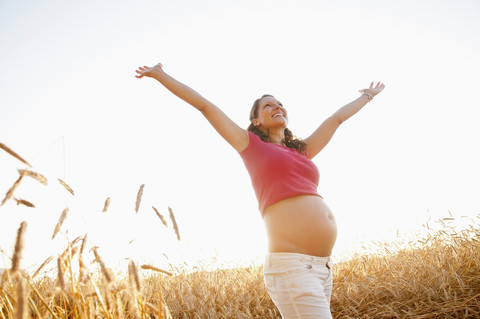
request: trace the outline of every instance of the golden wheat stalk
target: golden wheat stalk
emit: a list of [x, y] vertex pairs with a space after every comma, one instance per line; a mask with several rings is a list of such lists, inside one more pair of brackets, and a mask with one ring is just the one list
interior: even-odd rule
[[83, 253], [84, 249], [86, 245], [87, 239], [87, 233], [86, 233], [82, 240], [82, 243], [79, 254], [80, 254], [80, 257]]
[[102, 273], [104, 276], [107, 282], [109, 283], [113, 282], [113, 279], [111, 274], [105, 265], [100, 255], [98, 254], [97, 247], [93, 247], [92, 249], [94, 253], [95, 257], [95, 260], [100, 266]]
[[74, 191], [73, 190], [67, 183], [60, 179], [58, 179], [59, 183], [69, 192], [73, 195], [74, 195]]
[[48, 181], [46, 178], [46, 177], [39, 173], [29, 170], [24, 169], [20, 169], [18, 170], [21, 175], [28, 176], [36, 180], [40, 183], [44, 185], [48, 185]]
[[13, 257], [12, 256], [12, 261], [11, 272], [13, 273], [17, 272], [20, 268], [20, 262], [22, 257], [22, 253], [24, 246], [24, 234], [26, 230], [27, 224], [24, 220], [20, 225], [19, 230], [18, 228], [17, 234]]
[[115, 305], [115, 310], [113, 318], [123, 318], [123, 309], [122, 307], [123, 305], [121, 300], [117, 293], [114, 293], [115, 297], [115, 301], [114, 299]]
[[81, 236], [77, 236], [71, 243], [72, 247], [73, 246], [81, 240], [82, 240], [83, 237]]
[[18, 207], [18, 205], [23, 205], [28, 207], [35, 208], [35, 205], [32, 203], [26, 200], [22, 199], [18, 199], [14, 197], [13, 198], [16, 202]]
[[53, 240], [59, 231], [63, 223], [67, 216], [69, 209], [67, 208], [65, 208], [62, 213], [56, 225], [52, 236], [52, 240]]
[[158, 313], [157, 314], [161, 312], [161, 309], [159, 309], [154, 305], [148, 302], [144, 302], [144, 305], [148, 308], [154, 313]]
[[61, 256], [62, 260], [65, 260], [68, 256], [68, 260], [70, 260], [74, 257], [78, 250], [78, 247], [74, 247], [70, 244], [62, 253], [60, 256]]
[[30, 167], [32, 166], [25, 160], [15, 152], [7, 146], [5, 144], [1, 143], [0, 144], [0, 149], [2, 149], [8, 153], [12, 156], [19, 160]]
[[128, 312], [131, 317], [131, 318], [135, 319], [140, 318], [140, 314], [138, 304], [138, 290], [135, 283], [135, 279], [132, 277], [134, 276], [131, 272], [131, 264], [129, 264], [129, 290], [130, 300], [128, 303]]
[[145, 185], [143, 184], [142, 184], [139, 189], [137, 195], [135, 210], [137, 214], [138, 212], [141, 200], [143, 194], [143, 190]]
[[81, 256], [80, 255], [78, 259], [79, 263], [79, 267], [78, 282], [86, 282], [88, 279], [85, 273], [86, 269], [86, 267]]
[[24, 280], [22, 276], [18, 276], [16, 286], [16, 296], [17, 300], [15, 310], [14, 318], [17, 319], [26, 319], [28, 310], [27, 305], [27, 298], [25, 288]]
[[4, 205], [5, 202], [13, 197], [13, 195], [16, 189], [20, 184], [23, 178], [23, 177], [22, 173], [12, 186], [7, 192], [5, 197], [0, 205], [0, 206]]
[[35, 272], [32, 277], [32, 279], [36, 277], [40, 272], [53, 258], [53, 256], [48, 257], [40, 266], [39, 266]]
[[58, 287], [63, 291], [65, 291], [65, 284], [64, 275], [63, 262], [60, 256], [57, 259], [57, 279]]
[[[92, 277], [88, 275], [87, 276], [87, 280], [91, 280], [90, 281], [94, 289], [96, 295], [102, 307], [105, 314], [108, 314], [108, 311], [106, 307], [100, 292]], [[96, 319], [96, 316], [95, 317]]]
[[133, 260], [130, 260], [128, 267], [130, 281], [134, 283], [136, 287], [137, 291], [140, 291], [141, 286], [140, 285], [140, 281], [138, 273], [137, 268]]
[[102, 211], [103, 212], [107, 212], [109, 206], [111, 201], [110, 197], [108, 197], [105, 202], [104, 207]]
[[167, 274], [167, 275], [172, 276], [173, 274], [165, 270], [163, 270], [154, 266], [148, 265], [141, 265], [140, 268], [147, 270], [151, 270], [162, 273]]
[[180, 241], [180, 235], [177, 223], [176, 222], [175, 215], [174, 217], [173, 210], [169, 207], [168, 207], [170, 218], [172, 222], [173, 226], [174, 229], [178, 240]]
[[[131, 291], [130, 294], [130, 298], [131, 300], [132, 301], [128, 302], [128, 310], [129, 318], [136, 319], [140, 319], [141, 317], [138, 305], [137, 291]], [[130, 290], [134, 290], [132, 287]]]
[[159, 218], [165, 227], [168, 227], [166, 220], [164, 218], [154, 206], [152, 206], [152, 207], [156, 214]]
[[108, 312], [111, 316], [112, 308], [111, 294], [110, 290], [107, 285], [103, 284], [101, 288], [102, 288], [104, 299], [106, 307], [106, 309], [110, 312]]
[[60, 254], [60, 258], [65, 261], [65, 258], [69, 256], [71, 254], [72, 248], [73, 247], [71, 243], [68, 243], [67, 248]]
[[[160, 305], [163, 306], [163, 310], [164, 310], [160, 315], [162, 315], [162, 313], [165, 315], [165, 319], [173, 319], [173, 317], [169, 309], [169, 308], [166, 303], [165, 303], [161, 301], [160, 300]], [[160, 316], [160, 318], [164, 318], [161, 316]]]

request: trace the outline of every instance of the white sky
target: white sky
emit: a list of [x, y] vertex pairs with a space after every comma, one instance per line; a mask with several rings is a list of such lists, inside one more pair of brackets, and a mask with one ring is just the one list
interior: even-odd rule
[[[0, 207], [0, 247], [10, 255], [17, 228], [23, 219], [28, 222], [24, 267], [37, 263], [64, 247], [64, 238], [50, 239], [56, 222], [65, 206], [71, 209], [62, 231], [69, 228], [69, 238], [89, 232], [89, 243], [98, 245], [104, 258], [112, 264], [126, 257], [160, 265], [168, 254], [171, 261], [192, 263], [197, 259], [220, 263], [233, 260], [260, 262], [266, 249], [266, 238], [250, 180], [239, 156], [222, 140], [197, 111], [168, 92], [152, 79], [136, 79], [134, 71], [139, 65], [153, 65], [161, 61], [166, 71], [213, 101], [241, 126], [247, 128], [249, 110], [254, 100], [265, 93], [274, 94], [289, 110], [290, 128], [297, 136], [306, 137], [329, 115], [358, 96], [358, 90], [367, 87], [372, 80], [386, 83], [384, 92], [340, 128], [327, 148], [315, 158], [321, 175], [319, 191], [334, 212], [340, 230], [334, 256], [359, 248], [364, 241], [389, 239], [395, 234], [418, 230], [425, 221], [446, 216], [450, 210], [454, 216], [477, 216], [480, 206], [478, 95], [480, 67], [480, 4], [476, 1], [366, 1], [101, 1], [0, 1], [0, 141], [20, 154], [49, 179], [49, 187], [27, 180], [15, 194], [36, 204], [36, 210], [15, 206], [13, 202]], [[0, 152], [0, 196], [8, 191], [23, 165], [4, 152]], [[155, 205], [166, 217], [168, 205], [174, 210], [183, 240], [178, 244], [172, 231], [163, 227], [150, 206]], [[134, 213], [136, 194], [140, 184], [146, 184], [139, 214]], [[64, 191], [55, 179], [62, 178], [76, 191], [75, 198]], [[108, 214], [101, 214], [105, 198], [113, 198]]]

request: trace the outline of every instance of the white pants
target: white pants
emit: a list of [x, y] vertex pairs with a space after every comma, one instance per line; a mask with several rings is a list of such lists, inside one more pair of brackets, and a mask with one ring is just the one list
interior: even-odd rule
[[276, 253], [268, 252], [264, 264], [264, 277], [267, 290], [275, 305], [276, 305], [284, 319], [302, 318], [315, 319], [332, 318], [330, 307], [330, 301], [332, 290], [332, 274], [330, 257], [319, 257], [295, 253]]

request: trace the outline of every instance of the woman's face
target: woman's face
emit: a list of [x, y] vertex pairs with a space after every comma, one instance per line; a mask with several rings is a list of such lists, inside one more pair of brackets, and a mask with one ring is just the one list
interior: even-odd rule
[[254, 125], [260, 128], [270, 129], [279, 128], [286, 128], [288, 121], [287, 113], [281, 102], [272, 96], [268, 96], [261, 99], [259, 104], [258, 111], [258, 116], [253, 121]]

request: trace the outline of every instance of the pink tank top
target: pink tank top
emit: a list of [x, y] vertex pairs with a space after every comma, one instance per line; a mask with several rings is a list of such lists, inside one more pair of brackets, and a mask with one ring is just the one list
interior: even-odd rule
[[252, 183], [259, 205], [259, 209], [262, 215], [265, 209], [269, 206], [284, 199], [300, 195], [315, 195], [321, 197], [317, 191], [319, 180], [319, 172], [315, 164], [306, 155], [285, 146], [264, 142], [256, 135], [249, 131], [249, 144], [244, 150], [239, 153], [246, 167], [251, 179]]

